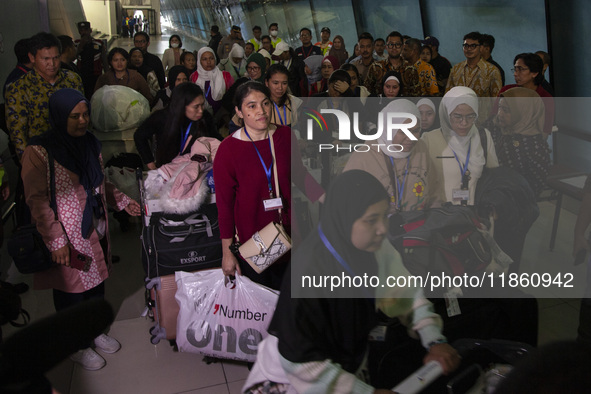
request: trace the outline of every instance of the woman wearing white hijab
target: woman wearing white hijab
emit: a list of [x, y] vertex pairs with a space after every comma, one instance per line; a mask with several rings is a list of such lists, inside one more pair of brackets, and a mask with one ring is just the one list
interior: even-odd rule
[[207, 47], [203, 47], [198, 51], [197, 60], [197, 70], [191, 76], [191, 81], [200, 86], [205, 94], [206, 103], [206, 107], [213, 115], [217, 112], [221, 106], [221, 101], [224, 94], [232, 85], [235, 82], [230, 73], [226, 71], [222, 71], [216, 67], [216, 61], [215, 54], [211, 48]]
[[218, 65], [218, 68], [223, 71], [227, 71], [232, 76], [235, 82], [245, 74], [246, 70], [246, 59], [244, 59], [244, 48], [238, 44], [234, 43], [229, 53], [228, 58], [222, 59]]
[[[420, 210], [432, 207], [436, 203], [435, 184], [436, 180], [429, 169], [429, 160], [425, 144], [420, 140], [416, 141], [412, 140], [402, 131], [398, 129], [393, 130], [392, 140], [388, 142], [385, 125], [382, 134], [378, 141], [366, 141], [371, 149], [367, 152], [353, 152], [343, 171], [357, 169], [364, 170], [378, 179], [386, 189], [390, 197], [390, 212]], [[417, 119], [417, 125], [407, 128], [416, 138], [420, 138], [420, 113], [415, 104], [405, 99], [395, 99], [386, 106], [380, 113], [384, 120], [383, 125], [387, 124], [386, 114], [395, 112], [413, 114]], [[393, 118], [392, 123], [410, 123], [410, 118]], [[399, 146], [403, 147], [401, 152]]]
[[473, 205], [476, 186], [484, 167], [493, 168], [498, 166], [498, 161], [491, 136], [489, 130], [481, 129], [487, 140], [486, 144], [487, 150], [486, 157], [481, 140], [480, 133], [475, 123], [478, 116], [478, 97], [472, 89], [465, 87], [455, 87], [446, 93], [440, 104], [439, 113], [441, 128], [423, 135], [422, 140], [426, 143], [433, 170], [439, 182], [441, 198], [457, 205]]

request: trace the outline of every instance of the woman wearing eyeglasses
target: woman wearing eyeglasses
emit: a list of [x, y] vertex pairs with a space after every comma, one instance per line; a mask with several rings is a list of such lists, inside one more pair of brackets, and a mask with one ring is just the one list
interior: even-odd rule
[[[544, 78], [543, 73], [543, 61], [539, 56], [533, 53], [523, 53], [517, 55], [514, 59], [514, 67], [512, 69], [516, 83], [504, 86], [499, 92], [499, 97], [508, 90], [517, 87], [521, 87], [535, 91], [542, 99], [544, 103], [545, 113], [543, 135], [545, 139], [551, 133], [554, 120], [554, 107], [553, 96], [544, 89], [541, 85]], [[497, 100], [490, 116], [494, 117], [498, 111], [499, 100]]]
[[[474, 205], [474, 196], [477, 183], [485, 167], [491, 168], [499, 166], [493, 142], [489, 131], [483, 128], [479, 130], [475, 124], [478, 117], [478, 97], [472, 89], [465, 87], [454, 87], [446, 93], [440, 104], [439, 113], [441, 128], [423, 135], [422, 140], [426, 143], [431, 163], [431, 168], [439, 182], [440, 200], [451, 202], [457, 205]], [[486, 138], [486, 142], [482, 143], [481, 138]]]

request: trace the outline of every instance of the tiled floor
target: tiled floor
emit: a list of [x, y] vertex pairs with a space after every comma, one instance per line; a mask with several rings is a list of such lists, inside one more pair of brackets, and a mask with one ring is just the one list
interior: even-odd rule
[[[240, 363], [224, 362], [205, 364], [199, 355], [175, 352], [166, 340], [156, 345], [151, 344], [148, 330], [152, 324], [149, 318], [141, 316], [144, 306], [143, 272], [140, 261], [139, 223], [123, 234], [115, 221], [111, 221], [111, 237], [113, 241], [113, 252], [121, 257], [121, 262], [115, 265], [111, 278], [107, 281], [106, 288], [107, 299], [115, 308], [116, 318], [109, 332], [122, 343], [122, 348], [117, 354], [104, 355], [108, 365], [101, 370], [93, 372], [85, 371], [67, 359], [48, 373], [48, 377], [57, 391], [63, 394], [137, 393], [150, 394], [186, 393], [215, 394], [239, 393], [248, 373], [246, 366]], [[540, 270], [559, 267], [564, 270], [572, 269], [572, 233], [576, 216], [563, 208], [555, 251], [547, 252], [554, 207], [551, 203], [544, 202], [539, 205], [542, 213], [528, 235], [522, 266]], [[539, 298], [540, 328], [539, 343], [544, 344], [555, 340], [575, 338], [578, 319], [578, 300], [567, 298]], [[22, 296], [24, 306], [35, 320], [53, 313], [50, 291], [31, 291]], [[3, 278], [13, 282], [25, 281], [31, 284], [31, 277], [20, 275], [12, 266]], [[152, 43], [151, 52], [161, 54], [167, 46], [168, 36], [163, 36], [161, 41]], [[131, 47], [131, 39], [119, 39], [113, 44]], [[15, 329], [4, 325], [4, 334], [7, 338]], [[196, 44], [185, 46], [191, 49], [197, 49], [202, 44]], [[6, 251], [2, 250], [2, 261], [6, 264]], [[578, 267], [579, 271], [584, 272], [584, 267]]]

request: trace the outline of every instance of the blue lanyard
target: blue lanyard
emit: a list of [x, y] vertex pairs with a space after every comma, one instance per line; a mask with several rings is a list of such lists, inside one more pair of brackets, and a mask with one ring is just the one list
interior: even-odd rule
[[[344, 269], [352, 276], [356, 276], [355, 272], [351, 268], [338, 252], [334, 248], [323, 232], [321, 224], [319, 223], [317, 228], [320, 237], [323, 243], [328, 250]], [[367, 289], [368, 288], [363, 288], [364, 293], [366, 294], [367, 298], [371, 299], [375, 298], [371, 294]]]
[[395, 172], [395, 178], [397, 191], [397, 195], [396, 206], [399, 211], [401, 210], [403, 196], [404, 188], [408, 173], [408, 171], [410, 156], [407, 159], [403, 180], [401, 185], [398, 180], [398, 176], [396, 172], [396, 169], [393, 158], [389, 157]]
[[321, 224], [319, 222], [318, 228], [318, 232], [321, 239], [325, 246], [333, 256], [350, 275], [355, 275], [354, 271], [353, 271], [347, 263], [334, 248], [323, 232]]
[[206, 99], [209, 96], [209, 97], [212, 97], [210, 96], [209, 95], [210, 95], [211, 89], [211, 84], [209, 84], [208, 88], [205, 95]]
[[457, 155], [453, 149], [452, 150], [453, 153], [460, 168], [461, 174], [463, 179], [465, 175], [468, 168], [469, 160], [470, 158], [471, 144], [470, 144], [467, 155], [466, 160], [466, 161], [463, 167]]
[[[261, 163], [265, 171], [268, 183], [268, 187], [270, 195], [271, 197], [273, 194], [273, 190], [271, 181], [272, 173], [273, 162], [273, 158], [272, 157], [271, 165], [267, 168], [263, 159], [256, 145], [248, 133], [246, 127], [244, 127], [244, 131], [247, 136], [251, 141], [259, 157]], [[269, 135], [268, 137], [270, 149], [271, 149], [271, 143], [270, 138], [273, 138]]]
[[238, 79], [239, 77], [240, 79], [240, 75], [239, 68], [236, 68], [236, 67], [232, 65], [232, 66], [234, 69], [236, 73]]
[[184, 136], [182, 136], [180, 148], [180, 153], [181, 155], [183, 151], [186, 143], [188, 139], [191, 127], [193, 123], [193, 121], [191, 121], [187, 128], [185, 133]]
[[273, 103], [277, 112], [278, 118], [279, 116], [280, 124], [283, 125], [288, 124], [287, 123], [286, 108], [285, 104], [283, 107], [284, 111], [283, 110], [284, 114], [285, 124], [284, 123], [282, 118], [281, 117], [280, 113], [279, 108], [276, 103]]

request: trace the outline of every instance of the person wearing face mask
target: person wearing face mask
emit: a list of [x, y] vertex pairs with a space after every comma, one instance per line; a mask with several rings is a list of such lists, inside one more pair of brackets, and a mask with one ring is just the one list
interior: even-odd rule
[[166, 77], [170, 69], [171, 68], [176, 65], [180, 65], [181, 62], [180, 57], [184, 50], [182, 47], [182, 41], [179, 35], [174, 34], [170, 37], [169, 42], [169, 47], [164, 52], [162, 58], [162, 62], [165, 72]]
[[271, 23], [269, 26], [269, 36], [271, 37], [271, 41], [273, 49], [276, 47], [279, 42], [282, 42], [282, 39], [278, 37], [278, 24], [276, 23]]
[[229, 72], [218, 69], [215, 62], [215, 55], [212, 49], [208, 47], [204, 47], [199, 50], [197, 57], [197, 70], [191, 76], [191, 81], [200, 86], [205, 94], [206, 102], [206, 107], [213, 115], [219, 110], [222, 104], [222, 99], [224, 95], [230, 88], [234, 84], [234, 80]]
[[[476, 120], [478, 116], [478, 97], [472, 89], [460, 86], [450, 89], [444, 96], [439, 107], [439, 116], [441, 128], [423, 135], [422, 140], [426, 143], [430, 158], [432, 168], [439, 182], [440, 199], [458, 205], [474, 205], [474, 196], [477, 183], [482, 174], [484, 167], [491, 168], [498, 167], [499, 165], [494, 145], [489, 131], [485, 129], [479, 129], [476, 125]], [[485, 143], [481, 142], [481, 136], [487, 140]], [[482, 148], [487, 145], [487, 152]]]
[[[437, 181], [430, 170], [429, 159], [426, 144], [421, 140], [413, 141], [406, 133], [399, 129], [394, 129], [391, 142], [387, 140], [386, 131], [376, 142], [367, 142], [371, 147], [370, 152], [353, 152], [344, 169], [344, 172], [356, 169], [365, 171], [373, 175], [384, 187], [388, 191], [390, 206], [389, 213], [426, 209], [437, 205]], [[382, 117], [385, 125], [387, 121], [386, 114], [395, 112], [413, 114], [417, 119], [416, 125], [407, 129], [416, 139], [420, 138], [420, 113], [416, 105], [407, 99], [396, 99], [385, 106], [378, 115]], [[393, 118], [393, 123], [397, 124], [410, 123], [410, 118]]]
[[246, 71], [246, 63], [243, 57], [245, 52], [244, 48], [237, 44], [234, 44], [229, 54], [228, 58], [222, 59], [218, 65], [218, 68], [229, 73], [235, 81], [242, 77]]

